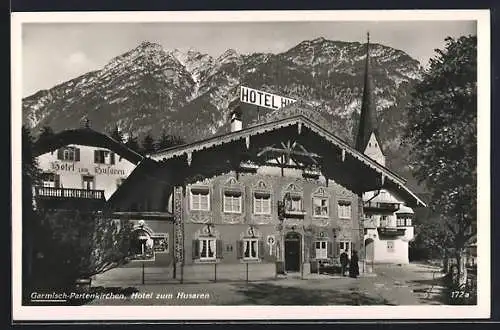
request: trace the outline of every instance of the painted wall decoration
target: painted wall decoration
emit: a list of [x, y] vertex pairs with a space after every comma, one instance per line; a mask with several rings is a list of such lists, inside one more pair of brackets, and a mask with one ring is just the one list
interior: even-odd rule
[[169, 244], [168, 235], [164, 234], [155, 234], [155, 237], [153, 237], [153, 248], [154, 252], [164, 252], [168, 253], [169, 251]]
[[182, 218], [183, 212], [183, 186], [174, 186], [174, 212], [175, 234], [175, 256], [177, 262], [184, 262], [184, 257], [184, 223]]
[[273, 250], [276, 243], [276, 240], [274, 235], [268, 235], [266, 241], [269, 247], [269, 255], [273, 256]]

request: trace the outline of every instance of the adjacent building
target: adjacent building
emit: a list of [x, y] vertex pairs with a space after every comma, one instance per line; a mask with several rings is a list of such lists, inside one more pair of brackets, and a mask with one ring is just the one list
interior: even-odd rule
[[39, 207], [56, 208], [66, 208], [70, 209], [89, 206], [94, 209], [102, 209], [106, 200], [110, 197], [134, 169], [142, 161], [143, 156], [128, 148], [123, 144], [106, 135], [92, 129], [87, 125], [81, 128], [65, 130], [38, 141], [34, 147], [34, 154], [42, 172], [41, 183], [33, 188], [36, 202]]

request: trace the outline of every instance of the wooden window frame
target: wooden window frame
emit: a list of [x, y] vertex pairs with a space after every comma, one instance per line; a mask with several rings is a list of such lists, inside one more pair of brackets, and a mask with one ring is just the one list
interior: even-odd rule
[[[245, 238], [241, 241], [243, 241], [243, 248], [242, 255], [243, 255], [242, 259], [245, 261], [256, 261], [260, 260], [259, 255], [259, 248], [260, 242], [259, 244], [260, 239], [258, 238]], [[247, 242], [250, 250], [252, 246], [252, 242], [255, 242], [255, 246], [254, 244], [255, 250], [255, 257], [250, 256], [246, 257], [245, 254], [245, 249]]]
[[[208, 188], [194, 188], [196, 189], [190, 188], [189, 191], [189, 202], [190, 210], [193, 211], [203, 211], [205, 212], [210, 211], [211, 207], [211, 200], [210, 202], [211, 197], [211, 193], [210, 188], [206, 187]], [[194, 208], [193, 205], [193, 196], [196, 195], [206, 195], [201, 193], [206, 191], [207, 199], [207, 208], [202, 210], [201, 205], [201, 199], [199, 203], [200, 207], [201, 208]]]
[[[253, 195], [253, 213], [256, 215], [269, 215], [273, 212], [271, 210], [272, 202], [272, 197], [270, 192], [254, 192]], [[257, 206], [257, 200], [261, 200], [261, 210], [265, 209], [262, 207], [263, 203], [262, 200], [267, 200], [268, 206], [268, 212], [257, 212], [256, 208]], [[256, 195], [260, 195], [261, 197], [260, 198]]]
[[[197, 240], [199, 240], [199, 260], [202, 261], [216, 261], [218, 257], [217, 254], [217, 239], [214, 237], [201, 237]], [[211, 257], [202, 255], [203, 247], [203, 242], [207, 240], [207, 246], [206, 253], [207, 255], [209, 250], [210, 244], [210, 242], [214, 242], [213, 245], [213, 256]]]
[[86, 184], [84, 183], [88, 181], [83, 180], [86, 178], [92, 178], [93, 189], [87, 189], [90, 190], [96, 190], [96, 177], [93, 175], [85, 174], [81, 176], [82, 188], [82, 189], [87, 190]]
[[[330, 212], [330, 201], [329, 197], [323, 196], [313, 196], [312, 199], [312, 213], [313, 217], [318, 218], [329, 218]], [[326, 215], [318, 214], [317, 215], [315, 211], [316, 209], [315, 200], [322, 200], [320, 201], [326, 200], [326, 211], [327, 209]], [[321, 208], [323, 207], [322, 205]]]
[[[352, 219], [352, 204], [349, 202], [345, 202], [341, 201], [337, 203], [338, 209], [338, 215], [339, 219]], [[347, 206], [349, 210], [349, 214], [348, 216], [344, 216], [343, 211], [342, 212], [344, 206]]]
[[[243, 195], [241, 191], [237, 192], [238, 196], [233, 196], [237, 193], [236, 192], [228, 191], [223, 191], [222, 197], [223, 211], [224, 213], [237, 214], [241, 214], [243, 209]], [[239, 210], [228, 210], [227, 208], [226, 197], [230, 197], [232, 201], [237, 200], [239, 203]]]

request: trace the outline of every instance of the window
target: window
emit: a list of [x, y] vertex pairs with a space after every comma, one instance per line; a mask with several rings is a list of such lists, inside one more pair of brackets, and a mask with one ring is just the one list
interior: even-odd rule
[[387, 241], [387, 251], [390, 252], [394, 252], [394, 242], [392, 241]]
[[200, 242], [199, 247], [200, 248], [199, 252], [200, 260], [212, 260], [216, 259], [216, 239], [214, 238], [204, 238], [199, 241]]
[[352, 242], [348, 241], [340, 241], [339, 243], [339, 247], [340, 251], [344, 251], [349, 254], [352, 249]]
[[404, 227], [406, 224], [406, 219], [404, 218], [397, 218], [396, 223], [397, 227]]
[[91, 190], [95, 189], [95, 180], [94, 176], [89, 176], [85, 175], [83, 176], [82, 177], [82, 185], [83, 189]]
[[342, 202], [338, 204], [338, 214], [339, 218], [348, 219], [352, 218], [351, 217], [351, 205], [350, 203]]
[[259, 247], [258, 239], [245, 239], [243, 242], [243, 259], [247, 260], [250, 259], [258, 259], [259, 257], [258, 249]]
[[191, 189], [190, 192], [190, 206], [191, 210], [208, 211], [210, 210], [210, 197], [209, 190], [207, 189]]
[[242, 199], [241, 192], [230, 192], [226, 191], [225, 193], [224, 191], [223, 206], [224, 212], [229, 213], [241, 213], [241, 209]]
[[410, 218], [406, 218], [406, 226], [412, 226], [412, 219]]
[[115, 164], [115, 155], [114, 153], [107, 150], [95, 150], [94, 153], [94, 163], [99, 164], [104, 164], [111, 165]]
[[254, 198], [254, 214], [270, 214], [271, 212], [271, 198], [270, 194], [259, 193], [255, 193]]
[[386, 215], [382, 215], [380, 219], [380, 227], [387, 227], [388, 225], [388, 217]]
[[57, 157], [59, 160], [68, 161], [79, 161], [80, 159], [80, 152], [79, 148], [73, 147], [63, 147], [65, 148], [60, 148], [57, 153]]
[[302, 200], [300, 196], [292, 196], [288, 198], [287, 197], [285, 204], [285, 210], [291, 212], [302, 212]]
[[329, 213], [328, 212], [328, 198], [322, 198], [314, 197], [313, 200], [313, 215], [319, 217], [327, 217]]
[[316, 241], [315, 244], [315, 255], [317, 259], [327, 259], [327, 252], [328, 254], [327, 247], [327, 241]]
[[43, 173], [42, 176], [42, 181], [43, 187], [58, 188], [60, 185], [60, 177], [58, 174], [50, 173]]

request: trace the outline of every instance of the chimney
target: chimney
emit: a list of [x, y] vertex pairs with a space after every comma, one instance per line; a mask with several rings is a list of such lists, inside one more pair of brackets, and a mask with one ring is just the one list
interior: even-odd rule
[[230, 112], [230, 131], [233, 132], [239, 131], [242, 130], [242, 116], [240, 107], [239, 106]]

